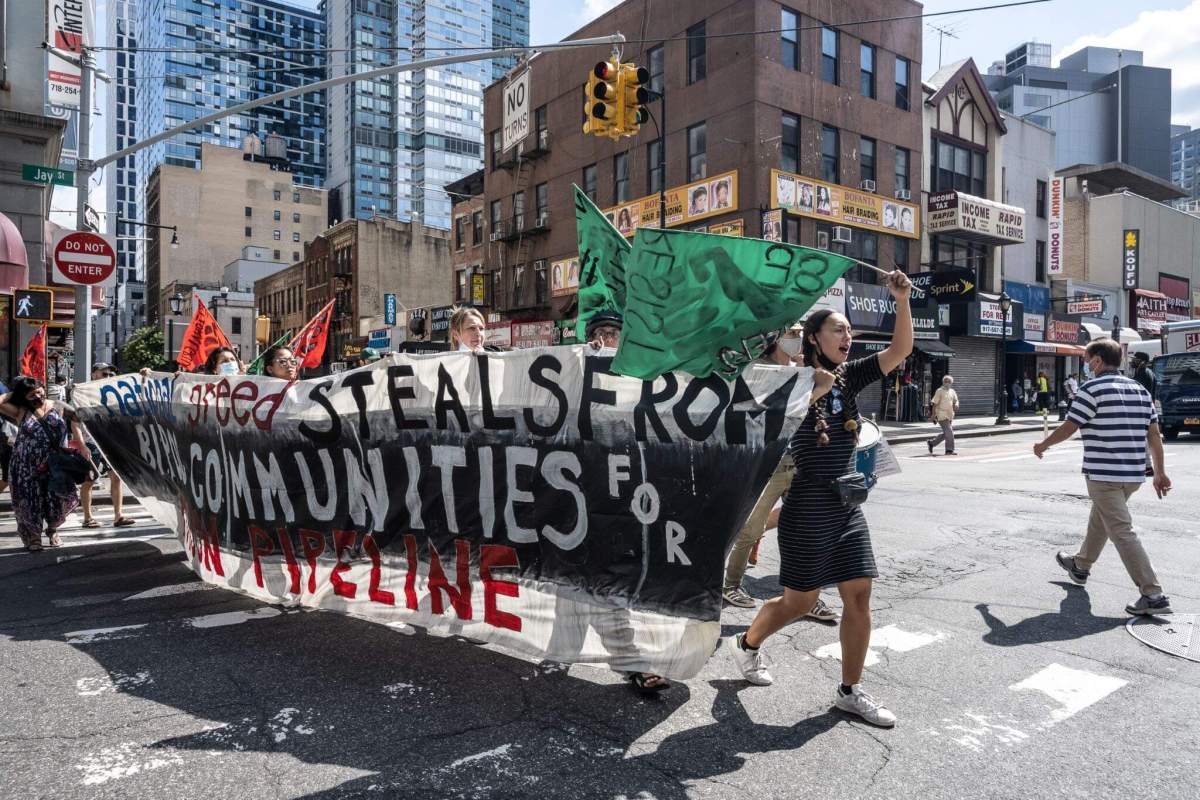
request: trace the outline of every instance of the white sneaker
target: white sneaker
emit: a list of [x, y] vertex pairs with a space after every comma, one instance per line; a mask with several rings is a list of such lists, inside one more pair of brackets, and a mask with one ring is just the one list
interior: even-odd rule
[[745, 679], [753, 685], [765, 686], [773, 684], [773, 678], [765, 665], [763, 656], [760, 650], [751, 650], [743, 649], [741, 645], [744, 634], [739, 634], [728, 640], [735, 661], [739, 667]]
[[851, 688], [851, 694], [842, 694], [840, 688], [836, 692], [835, 704], [837, 708], [859, 716], [869, 723], [882, 727], [889, 728], [895, 726], [897, 719], [895, 714], [880, 705], [868, 694], [861, 689], [861, 684], [854, 684]]

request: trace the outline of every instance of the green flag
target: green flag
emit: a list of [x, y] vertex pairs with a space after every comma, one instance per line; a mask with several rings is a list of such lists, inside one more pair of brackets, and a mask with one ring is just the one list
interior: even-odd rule
[[625, 275], [626, 261], [631, 248], [629, 243], [578, 186], [574, 187], [578, 247], [580, 262], [580, 281], [578, 293], [577, 339], [584, 340], [587, 323], [600, 310], [611, 310], [624, 313], [626, 301], [626, 286]]
[[263, 361], [266, 352], [272, 348], [278, 346], [285, 346], [288, 342], [290, 338], [290, 334], [284, 334], [273, 344], [263, 350], [260, 354], [246, 369], [245, 374], [254, 375], [261, 375], [265, 374], [265, 365]]
[[612, 366], [615, 372], [647, 380], [678, 369], [703, 378], [715, 372], [732, 380], [776, 338], [779, 332], [799, 319], [856, 262], [827, 251], [762, 240], [692, 232], [642, 228], [637, 231], [625, 273], [628, 289], [621, 342]]

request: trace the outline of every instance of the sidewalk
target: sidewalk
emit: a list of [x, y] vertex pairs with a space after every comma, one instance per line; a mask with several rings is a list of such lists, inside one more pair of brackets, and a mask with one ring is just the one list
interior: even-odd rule
[[[995, 415], [981, 416], [957, 417], [954, 422], [954, 433], [956, 438], [970, 438], [1019, 433], [1042, 429], [1043, 421], [1040, 415], [1024, 413], [1009, 417], [1010, 425], [995, 425]], [[898, 422], [890, 420], [883, 422], [878, 422], [884, 435], [890, 444], [895, 444], [922, 441], [931, 437], [937, 432], [937, 426], [928, 420], [917, 422]], [[1059, 424], [1057, 413], [1053, 413], [1048, 418], [1048, 425], [1051, 430]]]
[[[93, 490], [92, 504], [96, 508], [102, 507], [110, 508], [112, 504], [109, 489], [109, 482], [106, 478], [102, 478], [99, 487]], [[0, 512], [11, 513], [12, 509], [11, 494], [6, 490], [0, 497]], [[139, 508], [140, 504], [136, 497], [131, 496], [127, 489], [123, 504], [125, 508]]]

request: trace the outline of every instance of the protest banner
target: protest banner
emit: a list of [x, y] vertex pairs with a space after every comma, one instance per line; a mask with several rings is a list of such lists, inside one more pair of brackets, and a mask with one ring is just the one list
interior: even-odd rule
[[320, 366], [325, 352], [335, 301], [331, 299], [294, 337], [288, 345], [299, 362], [298, 369], [314, 369]]
[[671, 373], [646, 382], [613, 374], [610, 360], [577, 346], [482, 354], [391, 355], [375, 364], [326, 378], [292, 382], [257, 376], [131, 375], [77, 386], [76, 410], [109, 462], [154, 517], [177, 534], [194, 571], [206, 581], [269, 602], [334, 610], [382, 622], [408, 622], [487, 641], [555, 661], [599, 663], [683, 679], [696, 675], [719, 639], [723, 558], [809, 405], [811, 370], [757, 365], [732, 382]]
[[832, 252], [774, 242], [684, 231], [639, 229], [623, 273], [629, 287], [622, 338], [613, 365], [618, 373], [646, 379], [677, 369], [702, 378], [715, 372], [730, 380], [756, 358], [789, 326], [801, 318], [855, 262]]
[[22, 355], [20, 366], [20, 374], [26, 376], [34, 378], [43, 384], [47, 383], [47, 367], [46, 346], [47, 324], [43, 322], [40, 326], [37, 333], [31, 338]]
[[201, 369], [209, 354], [217, 347], [234, 348], [219, 324], [198, 295], [193, 294], [193, 301], [196, 305], [192, 319], [184, 334], [176, 360], [180, 369], [191, 372]]

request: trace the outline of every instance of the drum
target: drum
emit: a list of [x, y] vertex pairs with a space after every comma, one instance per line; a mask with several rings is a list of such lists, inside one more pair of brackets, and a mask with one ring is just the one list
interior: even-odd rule
[[867, 476], [869, 484], [873, 484], [875, 480], [875, 466], [878, 449], [882, 436], [881, 431], [876, 423], [863, 419], [861, 423], [861, 431], [856, 449], [855, 469]]

